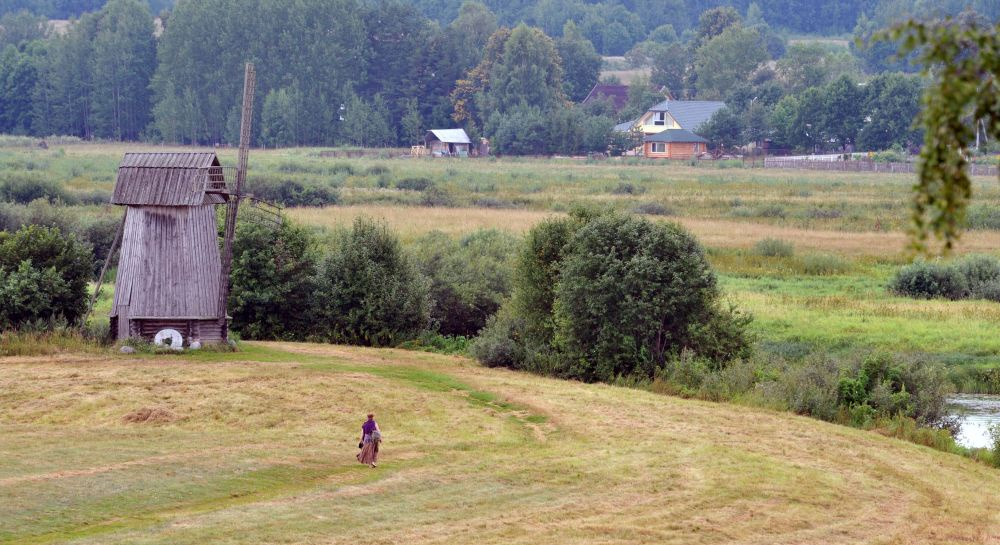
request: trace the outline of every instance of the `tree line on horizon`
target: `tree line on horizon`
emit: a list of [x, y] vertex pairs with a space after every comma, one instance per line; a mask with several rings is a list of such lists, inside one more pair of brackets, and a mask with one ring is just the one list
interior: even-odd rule
[[[41, 136], [56, 134], [115, 140], [149, 140], [211, 145], [237, 142], [243, 61], [252, 60], [259, 69], [255, 142], [268, 146], [324, 145], [405, 146], [419, 143], [428, 128], [464, 127], [473, 139], [487, 135], [499, 153], [578, 153], [627, 148], [610, 129], [615, 123], [634, 118], [667, 95], [727, 102], [730, 123], [714, 124], [713, 135], [728, 144], [770, 138], [801, 148], [842, 138], [807, 129], [818, 119], [813, 111], [826, 107], [825, 120], [853, 115], [846, 123], [860, 130], [872, 109], [885, 113], [892, 132], [864, 142], [874, 149], [913, 141], [911, 126], [921, 86], [911, 76], [895, 75], [885, 82], [888, 92], [864, 99], [867, 111], [850, 106], [860, 100], [859, 85], [874, 73], [900, 68], [869, 52], [784, 41], [765, 20], [767, 2], [748, 4], [745, 17], [732, 7], [713, 8], [701, 13], [696, 24], [678, 33], [671, 24], [659, 25], [629, 51], [629, 61], [652, 68], [650, 77], [633, 80], [626, 109], [617, 113], [608, 101], [578, 105], [598, 80], [603, 62], [584, 22], [569, 18], [555, 31], [548, 24], [504, 26], [506, 8], [497, 13], [481, 2], [465, 2], [446, 26], [421, 14], [421, 1], [297, 0], [291, 2], [218, 0], [180, 1], [160, 17], [165, 31], [155, 37], [153, 12], [143, 0], [110, 0], [96, 12], [85, 14], [63, 34], [46, 34], [40, 18], [24, 10], [0, 16], [0, 132]], [[532, 10], [554, 2], [534, 2]]]
[[[522, 22], [540, 28], [550, 36], [556, 35], [568, 21], [574, 21], [602, 55], [621, 55], [664, 25], [670, 25], [679, 35], [696, 29], [702, 12], [715, 8], [731, 7], [742, 13], [749, 13], [753, 4], [761, 16], [783, 32], [828, 35], [850, 33], [863, 23], [874, 21], [882, 26], [918, 14], [930, 17], [955, 15], [969, 8], [995, 21], [1000, 14], [1000, 2], [993, 0], [851, 0], [817, 2], [806, 0], [484, 0], [484, 5], [495, 13], [501, 25], [513, 27]], [[69, 19], [100, 10], [109, 0], [0, 0], [0, 15], [22, 11], [52, 19]], [[416, 8], [423, 16], [445, 26], [457, 19], [465, 0], [410, 0], [409, 4]], [[153, 14], [169, 14], [178, 0], [143, 0]]]

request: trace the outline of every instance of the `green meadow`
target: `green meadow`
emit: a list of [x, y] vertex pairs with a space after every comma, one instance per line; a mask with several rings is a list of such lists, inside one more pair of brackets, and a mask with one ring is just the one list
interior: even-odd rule
[[[943, 361], [952, 368], [956, 386], [963, 391], [999, 392], [1000, 343], [994, 333], [1000, 322], [1000, 305], [986, 301], [913, 300], [892, 295], [885, 287], [893, 274], [913, 257], [906, 248], [911, 175], [766, 170], [734, 161], [692, 163], [619, 160], [496, 158], [477, 160], [404, 158], [387, 149], [362, 159], [324, 157], [321, 149], [254, 150], [250, 163], [249, 188], [265, 197], [288, 185], [324, 191], [322, 201], [285, 207], [287, 216], [322, 233], [341, 228], [360, 215], [382, 218], [408, 243], [432, 230], [458, 236], [480, 229], [500, 229], [520, 234], [547, 217], [563, 214], [577, 206], [615, 207], [686, 225], [707, 248], [728, 299], [755, 316], [753, 330], [761, 348], [793, 359], [813, 353], [860, 354], [876, 351], [899, 352]], [[122, 210], [107, 204], [119, 159], [126, 150], [173, 150], [152, 145], [65, 144], [45, 150], [8, 143], [0, 148], [0, 181], [13, 177], [48, 181], [64, 189], [66, 206], [34, 203], [35, 214], [114, 219]], [[955, 253], [996, 253], [1000, 246], [1000, 188], [992, 178], [976, 178], [967, 231]], [[764, 255], [756, 245], [765, 238], [781, 241], [789, 250], [781, 255]], [[235, 150], [218, 150], [224, 163], [235, 164]]]

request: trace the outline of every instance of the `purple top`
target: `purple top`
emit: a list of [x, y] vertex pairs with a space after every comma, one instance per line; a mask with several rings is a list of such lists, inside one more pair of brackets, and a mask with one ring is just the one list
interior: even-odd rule
[[374, 420], [367, 420], [362, 426], [362, 430], [364, 435], [370, 435], [376, 428], [376, 424]]

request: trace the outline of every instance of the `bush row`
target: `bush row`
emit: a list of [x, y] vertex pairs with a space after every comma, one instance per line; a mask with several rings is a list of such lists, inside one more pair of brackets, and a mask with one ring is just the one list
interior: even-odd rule
[[27, 204], [38, 199], [42, 199], [51, 203], [60, 203], [69, 205], [80, 204], [105, 204], [110, 202], [111, 196], [109, 192], [101, 190], [95, 190], [88, 192], [69, 192], [60, 184], [37, 173], [27, 172], [9, 171], [0, 175], [0, 201], [12, 203]]
[[[720, 369], [710, 362], [686, 352], [673, 360], [658, 373], [651, 386], [654, 391], [716, 401], [739, 401], [782, 409], [832, 422], [869, 429], [897, 417], [912, 419], [918, 426], [956, 431], [958, 424], [947, 409], [947, 397], [953, 388], [943, 364], [914, 357], [875, 354], [837, 359], [824, 354], [811, 354], [793, 361], [772, 353], [758, 352], [753, 357], [742, 359]], [[955, 446], [949, 435], [945, 434], [945, 446]]]
[[458, 336], [474, 336], [509, 293], [510, 277], [508, 260], [515, 241], [508, 234], [484, 230], [456, 240], [435, 232], [417, 241], [414, 252], [405, 252], [396, 236], [382, 223], [359, 217], [349, 229], [335, 235], [332, 246], [323, 249], [317, 239], [303, 229], [287, 223], [277, 230], [252, 224], [240, 225], [235, 242], [230, 307], [234, 329], [247, 339], [306, 339], [379, 346], [396, 346], [429, 331]]
[[900, 269], [889, 283], [889, 289], [894, 293], [902, 296], [922, 299], [943, 298], [952, 300], [967, 299], [985, 299], [993, 301], [1000, 301], [1000, 259], [987, 255], [971, 255], [952, 263], [919, 261]]
[[117, 213], [111, 216], [103, 215], [84, 215], [79, 213], [79, 209], [72, 209], [60, 204], [50, 204], [46, 199], [37, 199], [26, 205], [7, 203], [0, 203], [0, 231], [14, 232], [23, 227], [33, 225], [58, 229], [64, 233], [73, 233], [92, 253], [92, 275], [97, 276], [107, 256], [121, 220]]

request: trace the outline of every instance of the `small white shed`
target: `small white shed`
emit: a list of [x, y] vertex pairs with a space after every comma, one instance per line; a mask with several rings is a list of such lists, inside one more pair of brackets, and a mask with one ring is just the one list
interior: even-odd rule
[[467, 157], [469, 154], [471, 142], [466, 132], [462, 129], [439, 129], [428, 131], [425, 136], [425, 147], [432, 156], [454, 156]]

